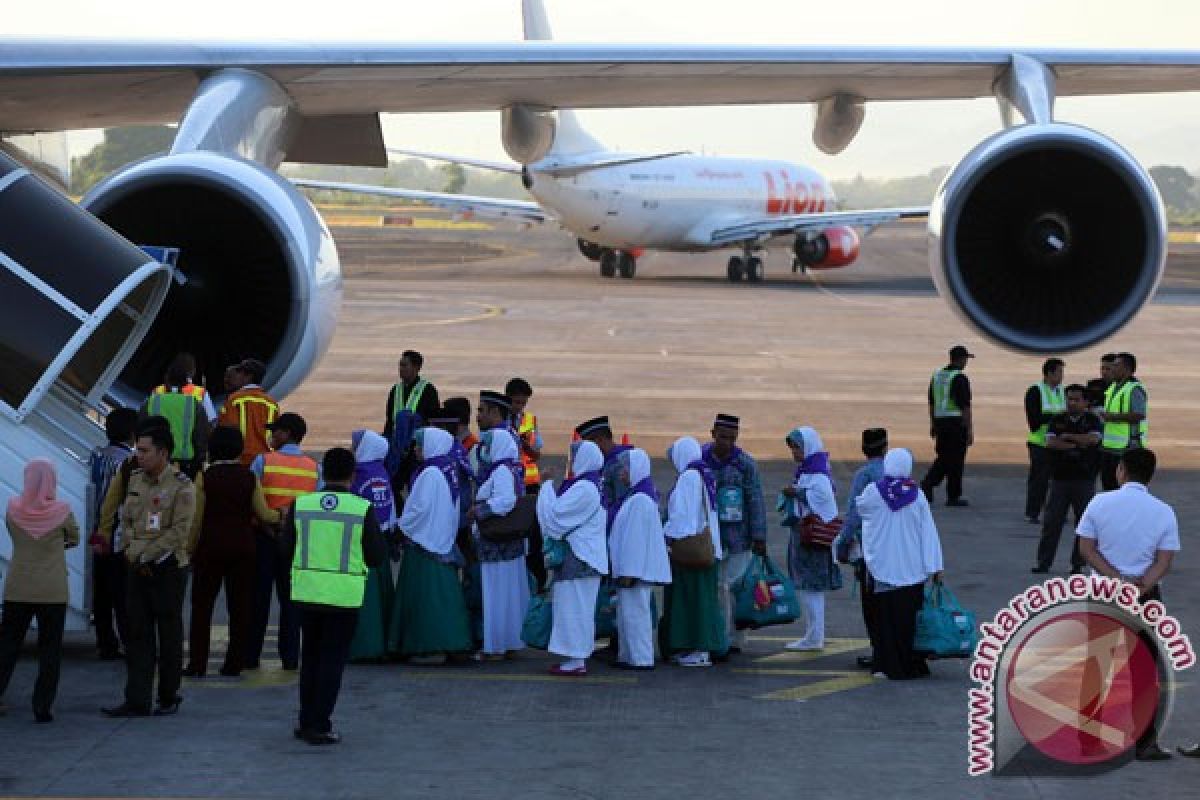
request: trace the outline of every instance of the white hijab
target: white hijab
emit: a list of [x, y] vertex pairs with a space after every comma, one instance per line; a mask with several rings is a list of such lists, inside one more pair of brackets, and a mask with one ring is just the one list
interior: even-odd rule
[[[870, 483], [855, 502], [862, 520], [862, 549], [868, 570], [875, 579], [896, 586], [909, 586], [922, 583], [931, 575], [943, 569], [943, 559], [939, 536], [927, 500], [919, 491], [915, 501], [893, 512], [880, 494], [876, 483]], [[884, 462], [885, 477], [906, 478], [911, 475], [913, 460], [909, 450], [889, 450]]]
[[[615, 517], [609, 542], [613, 576], [637, 579], [647, 583], [666, 584], [671, 583], [671, 572], [658, 505], [646, 494], [638, 493], [625, 501]], [[619, 459], [629, 472], [629, 486], [633, 486], [651, 475], [651, 463], [646, 451], [634, 449], [620, 454]]]
[[[576, 557], [602, 574], [608, 574], [608, 555], [605, 539], [606, 517], [599, 490], [593, 482], [584, 480], [575, 483], [559, 497], [551, 480], [538, 494], [537, 513], [543, 536], [558, 540], [565, 539]], [[603, 468], [604, 458], [598, 447], [593, 442], [580, 442], [573, 455], [573, 469], [577, 476]]]
[[722, 558], [719, 523], [715, 510], [709, 501], [702, 476], [696, 469], [688, 469], [689, 464], [701, 458], [701, 449], [697, 440], [692, 437], [681, 437], [666, 451], [669, 459], [680, 474], [668, 501], [668, 516], [663, 533], [669, 539], [679, 539], [700, 533], [707, 527], [713, 540], [716, 558]]
[[360, 464], [382, 461], [386, 458], [389, 447], [387, 440], [381, 435], [373, 431], [364, 429], [361, 436], [355, 452], [356, 462]]
[[[508, 514], [516, 504], [516, 489], [515, 476], [512, 471], [506, 468], [500, 468], [493, 471], [476, 492], [476, 502], [486, 502], [492, 513], [500, 515]], [[516, 442], [513, 436], [506, 430], [498, 428], [483, 432], [480, 443], [474, 448], [482, 465], [506, 459], [518, 461], [518, 452]]]
[[[838, 512], [834, 490], [831, 482], [825, 474], [801, 474], [792, 485], [797, 491], [803, 493], [803, 501], [798, 497], [794, 502], [796, 516], [803, 517], [810, 513], [817, 515], [824, 522], [830, 522], [838, 516]], [[805, 426], [798, 429], [797, 433], [802, 442], [804, 459], [817, 453], [827, 452], [820, 436], [814, 428]]]
[[[454, 546], [459, 520], [459, 509], [453, 500], [447, 480], [439, 468], [423, 468], [417, 476], [404, 506], [399, 526], [408, 537], [425, 549], [438, 555], [447, 555]], [[453, 438], [449, 433], [435, 428], [421, 428], [417, 440], [425, 459], [446, 455], [451, 449]]]

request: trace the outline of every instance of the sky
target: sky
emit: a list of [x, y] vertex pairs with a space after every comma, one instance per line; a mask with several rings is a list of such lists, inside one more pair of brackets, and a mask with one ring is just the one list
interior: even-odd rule
[[[573, 42], [670, 42], [674, 43], [992, 47], [1022, 46], [1157, 49], [1200, 49], [1200, 4], [1188, 0], [1004, 0], [840, 0], [835, 4], [798, 0], [740, 0], [736, 4], [674, 0], [544, 0], [557, 40]], [[176, 3], [160, 0], [16, 0], [5, 5], [4, 34], [155, 39], [447, 42], [515, 41], [521, 38], [520, 0], [377, 1], [235, 0]], [[997, 105], [991, 100], [868, 105], [865, 126], [850, 147], [835, 158], [818, 153], [811, 140], [812, 112], [808, 106], [781, 106], [587, 111], [580, 114], [586, 127], [606, 144], [629, 152], [688, 150], [712, 154], [768, 157], [808, 163], [833, 178], [910, 176], [954, 161], [1000, 126]], [[1057, 118], [1099, 129], [1132, 151], [1146, 167], [1165, 163], [1200, 169], [1195, 127], [1200, 114], [1200, 93], [1058, 100]], [[386, 115], [383, 124], [389, 146], [505, 160], [499, 137], [499, 114]], [[85, 134], [74, 138], [77, 147], [89, 146], [96, 136]]]

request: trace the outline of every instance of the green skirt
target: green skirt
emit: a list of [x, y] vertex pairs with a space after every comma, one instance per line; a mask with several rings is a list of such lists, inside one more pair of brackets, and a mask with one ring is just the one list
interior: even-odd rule
[[698, 570], [672, 565], [672, 584], [664, 588], [664, 610], [659, 630], [659, 646], [664, 657], [682, 651], [706, 651], [719, 654], [727, 650], [725, 623], [718, 601], [719, 562], [708, 568]]
[[463, 590], [454, 566], [441, 563], [419, 547], [408, 547], [405, 552], [397, 584], [388, 637], [388, 652], [406, 656], [429, 655], [471, 651], [473, 644]]
[[360, 610], [350, 653], [350, 661], [370, 661], [384, 659], [387, 653], [386, 640], [388, 628], [388, 621], [393, 602], [394, 590], [390, 560], [383, 564], [369, 569], [365, 588], [364, 603]]

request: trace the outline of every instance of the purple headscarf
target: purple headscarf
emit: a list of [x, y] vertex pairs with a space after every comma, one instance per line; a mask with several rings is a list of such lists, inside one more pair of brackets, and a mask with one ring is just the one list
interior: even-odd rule
[[906, 448], [889, 451], [884, 461], [884, 478], [875, 484], [880, 495], [891, 511], [896, 512], [914, 503], [918, 498], [920, 489], [917, 483], [911, 479], [912, 461], [911, 453]]

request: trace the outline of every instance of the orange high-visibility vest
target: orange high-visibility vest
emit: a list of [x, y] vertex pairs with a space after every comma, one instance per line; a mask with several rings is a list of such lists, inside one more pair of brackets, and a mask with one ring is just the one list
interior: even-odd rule
[[291, 506], [298, 497], [315, 492], [319, 482], [318, 465], [314, 460], [304, 455], [293, 456], [277, 452], [270, 452], [263, 455], [263, 467], [262, 486], [265, 499], [269, 509], [282, 510]]
[[269, 452], [269, 433], [266, 426], [274, 422], [280, 413], [279, 404], [261, 389], [243, 389], [228, 396], [221, 410], [217, 424], [237, 427], [242, 434], [244, 443], [241, 459], [243, 465], [250, 466], [258, 455]]
[[[521, 462], [525, 471], [525, 486], [535, 486], [541, 484], [539, 471], [536, 458], [528, 454], [522, 446], [520, 454]], [[518, 437], [523, 438], [528, 434], [536, 434], [537, 422], [535, 416], [526, 410], [522, 415], [517, 431]]]

